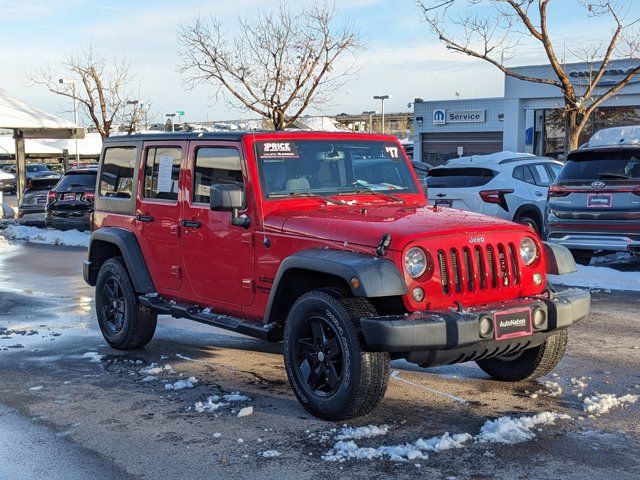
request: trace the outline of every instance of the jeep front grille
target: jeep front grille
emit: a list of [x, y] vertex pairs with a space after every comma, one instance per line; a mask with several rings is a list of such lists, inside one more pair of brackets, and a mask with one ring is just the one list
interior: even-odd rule
[[480, 290], [488, 290], [514, 287], [520, 284], [517, 249], [513, 243], [498, 243], [494, 245], [488, 245], [458, 248], [442, 249], [437, 251], [437, 260], [443, 293], [449, 295], [455, 293], [472, 292]]

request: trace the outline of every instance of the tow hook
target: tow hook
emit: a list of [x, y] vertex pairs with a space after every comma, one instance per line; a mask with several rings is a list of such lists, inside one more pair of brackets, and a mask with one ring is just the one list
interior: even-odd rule
[[380, 242], [376, 249], [376, 254], [379, 256], [385, 256], [386, 252], [386, 250], [389, 246], [391, 242], [391, 234], [387, 233], [382, 235], [382, 237]]

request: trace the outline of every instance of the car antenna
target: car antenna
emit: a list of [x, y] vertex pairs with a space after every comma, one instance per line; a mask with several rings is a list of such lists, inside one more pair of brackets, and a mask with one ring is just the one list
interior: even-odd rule
[[391, 242], [391, 234], [387, 233], [382, 235], [382, 237], [380, 242], [376, 249], [376, 254], [379, 256], [385, 256], [386, 252], [386, 250], [389, 246]]

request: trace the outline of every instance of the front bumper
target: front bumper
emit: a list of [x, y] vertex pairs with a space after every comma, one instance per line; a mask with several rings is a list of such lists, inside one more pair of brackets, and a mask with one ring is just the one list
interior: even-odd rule
[[[529, 298], [487, 307], [472, 308], [459, 312], [455, 310], [437, 311], [417, 313], [406, 316], [390, 316], [361, 319], [361, 326], [365, 341], [371, 350], [395, 353], [418, 352], [435, 352], [443, 350], [458, 350], [462, 353], [464, 348], [483, 346], [529, 343], [531, 347], [541, 343], [554, 331], [566, 328], [588, 315], [590, 307], [590, 295], [588, 291], [569, 289], [554, 294], [552, 299], [546, 298]], [[480, 321], [483, 316], [493, 317], [494, 313], [516, 307], [525, 307], [540, 308], [545, 311], [547, 320], [545, 325], [530, 335], [510, 340], [497, 341], [492, 338], [483, 338], [480, 334]]]

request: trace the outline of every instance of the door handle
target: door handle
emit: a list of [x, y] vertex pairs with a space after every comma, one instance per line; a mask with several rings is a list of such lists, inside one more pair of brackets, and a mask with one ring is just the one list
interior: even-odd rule
[[540, 197], [544, 196], [544, 193], [540, 191], [536, 191], [538, 190], [534, 191], [534, 193], [535, 195]]
[[152, 216], [148, 215], [145, 215], [140, 214], [136, 215], [136, 220], [142, 222], [149, 223], [154, 221], [154, 219]]
[[196, 220], [182, 220], [181, 223], [182, 227], [199, 228], [201, 227], [201, 222]]

